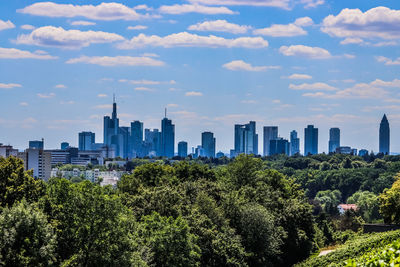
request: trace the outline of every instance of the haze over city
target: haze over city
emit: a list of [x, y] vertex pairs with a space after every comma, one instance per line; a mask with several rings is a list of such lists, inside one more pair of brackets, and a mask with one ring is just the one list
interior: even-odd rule
[[29, 140], [45, 138], [47, 148], [58, 148], [63, 140], [78, 147], [78, 132], [91, 131], [96, 133], [97, 143], [103, 140], [103, 116], [111, 113], [113, 93], [117, 97], [120, 125], [128, 126], [134, 120], [141, 120], [146, 128], [160, 128], [165, 106], [175, 126], [175, 146], [183, 139], [193, 148], [201, 143], [201, 133], [207, 131], [214, 132], [217, 149], [227, 153], [234, 147], [234, 125], [256, 121], [259, 138], [258, 151], [262, 151], [262, 126], [279, 125], [279, 135], [287, 139], [292, 130], [298, 131], [303, 151], [304, 129], [310, 123], [319, 129], [319, 152], [328, 152], [329, 128], [337, 127], [341, 128], [341, 145], [378, 151], [379, 124], [383, 114], [387, 114], [391, 129], [391, 151], [400, 152], [400, 143], [397, 139], [400, 125], [398, 90], [400, 86], [398, 53], [396, 49], [400, 35], [400, 4], [396, 1], [325, 1], [321, 0], [281, 1], [226, 1], [190, 0], [186, 1], [160, 1], [104, 3], [100, 1], [80, 2], [56, 1], [52, 2], [4, 1], [0, 2], [0, 113], [1, 142], [25, 150]]

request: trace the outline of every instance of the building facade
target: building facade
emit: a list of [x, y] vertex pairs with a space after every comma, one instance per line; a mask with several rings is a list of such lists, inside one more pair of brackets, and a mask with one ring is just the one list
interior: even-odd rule
[[264, 126], [263, 129], [263, 156], [269, 156], [271, 155], [270, 150], [270, 141], [278, 139], [278, 127], [276, 126]]
[[340, 147], [340, 129], [338, 128], [331, 128], [329, 132], [329, 145], [328, 149], [329, 153], [335, 153], [337, 148]]
[[165, 117], [162, 121], [161, 124], [161, 156], [165, 157], [170, 158], [174, 157], [175, 139], [175, 125], [171, 123], [173, 122]]
[[300, 138], [299, 140], [297, 131], [293, 130], [290, 134], [290, 155], [292, 156], [300, 153]]
[[317, 154], [318, 154], [318, 128], [315, 128], [314, 125], [308, 125], [306, 129], [305, 127], [304, 133], [305, 131], [304, 138], [304, 155], [306, 156], [310, 154], [312, 155]]
[[390, 128], [388, 120], [385, 114], [384, 115], [381, 121], [379, 131], [379, 153], [388, 154], [390, 154]]
[[251, 154], [258, 155], [258, 135], [256, 132], [256, 122], [252, 121], [251, 120], [248, 124], [240, 125], [241, 124], [236, 124], [234, 130], [235, 130], [234, 135], [234, 148], [233, 152], [231, 156], [236, 156], [240, 154]]
[[78, 145], [79, 150], [83, 151], [92, 150], [93, 143], [94, 145], [95, 143], [95, 133], [91, 132], [80, 132], [79, 135], [79, 147]]
[[182, 158], [186, 158], [188, 155], [188, 143], [184, 141], [182, 141], [178, 143], [178, 156]]
[[285, 139], [281, 138], [277, 138], [277, 139], [270, 140], [270, 156], [282, 154], [289, 155], [290, 149], [289, 145], [289, 141]]

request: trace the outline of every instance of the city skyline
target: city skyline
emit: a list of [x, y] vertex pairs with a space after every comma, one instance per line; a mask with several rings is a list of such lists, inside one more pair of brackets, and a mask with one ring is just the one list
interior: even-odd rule
[[[238, 5], [236, 0], [218, 2], [187, 0], [181, 1], [111, 2], [93, 1], [87, 4], [64, 1], [43, 2], [42, 1], [1, 1], [0, 9], [0, 99], [6, 99], [0, 106], [0, 142], [23, 149], [29, 140], [45, 138], [47, 147], [55, 148], [64, 141], [78, 147], [77, 132], [92, 131], [100, 143], [103, 135], [100, 119], [110, 110], [112, 93], [117, 93], [120, 110], [120, 124], [129, 127], [131, 121], [140, 120], [149, 129], [160, 128], [160, 118], [166, 106], [169, 110], [169, 117], [175, 124], [175, 152], [179, 140], [186, 140], [190, 148], [201, 144], [201, 132], [212, 131], [217, 140], [217, 149], [228, 153], [234, 146], [233, 125], [256, 121], [259, 136], [258, 153], [263, 154], [262, 136], [264, 125], [278, 125], [280, 136], [289, 140], [291, 130], [297, 130], [300, 140], [300, 149], [304, 148], [304, 126], [312, 124], [319, 129], [319, 152], [328, 152], [329, 129], [335, 127], [341, 129], [341, 143], [357, 148], [379, 151], [379, 121], [384, 113], [388, 114], [393, 138], [400, 133], [399, 95], [397, 91], [400, 86], [398, 72], [400, 55], [396, 48], [400, 39], [400, 7], [397, 1], [365, 1], [291, 0], [275, 1], [271, 0], [251, 1]], [[392, 138], [391, 152], [400, 152], [400, 142]], [[351, 15], [359, 20], [346, 20]], [[105, 7], [106, 12], [100, 12]]]

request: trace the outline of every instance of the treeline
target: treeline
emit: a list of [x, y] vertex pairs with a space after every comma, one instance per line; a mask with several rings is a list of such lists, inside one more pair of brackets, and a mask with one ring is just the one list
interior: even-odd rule
[[169, 165], [157, 163], [146, 164], [136, 168], [133, 174], [124, 176], [118, 184], [117, 188], [103, 187], [88, 181], [76, 183], [60, 178], [53, 178], [47, 183], [32, 178], [31, 173], [24, 170], [22, 162], [14, 157], [0, 159], [0, 202], [1, 206], [0, 223], [0, 265], [5, 266], [289, 266], [309, 256], [317, 247], [312, 209], [303, 192], [295, 182], [275, 170], [264, 169], [262, 160], [248, 156], [241, 156], [226, 166], [212, 169], [208, 166], [184, 161]]

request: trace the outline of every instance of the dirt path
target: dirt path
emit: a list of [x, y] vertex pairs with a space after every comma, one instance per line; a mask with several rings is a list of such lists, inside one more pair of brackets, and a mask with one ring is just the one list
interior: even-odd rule
[[319, 255], [317, 256], [323, 256], [329, 254], [329, 253], [334, 251], [334, 249], [329, 249], [331, 250], [325, 250], [321, 251]]

